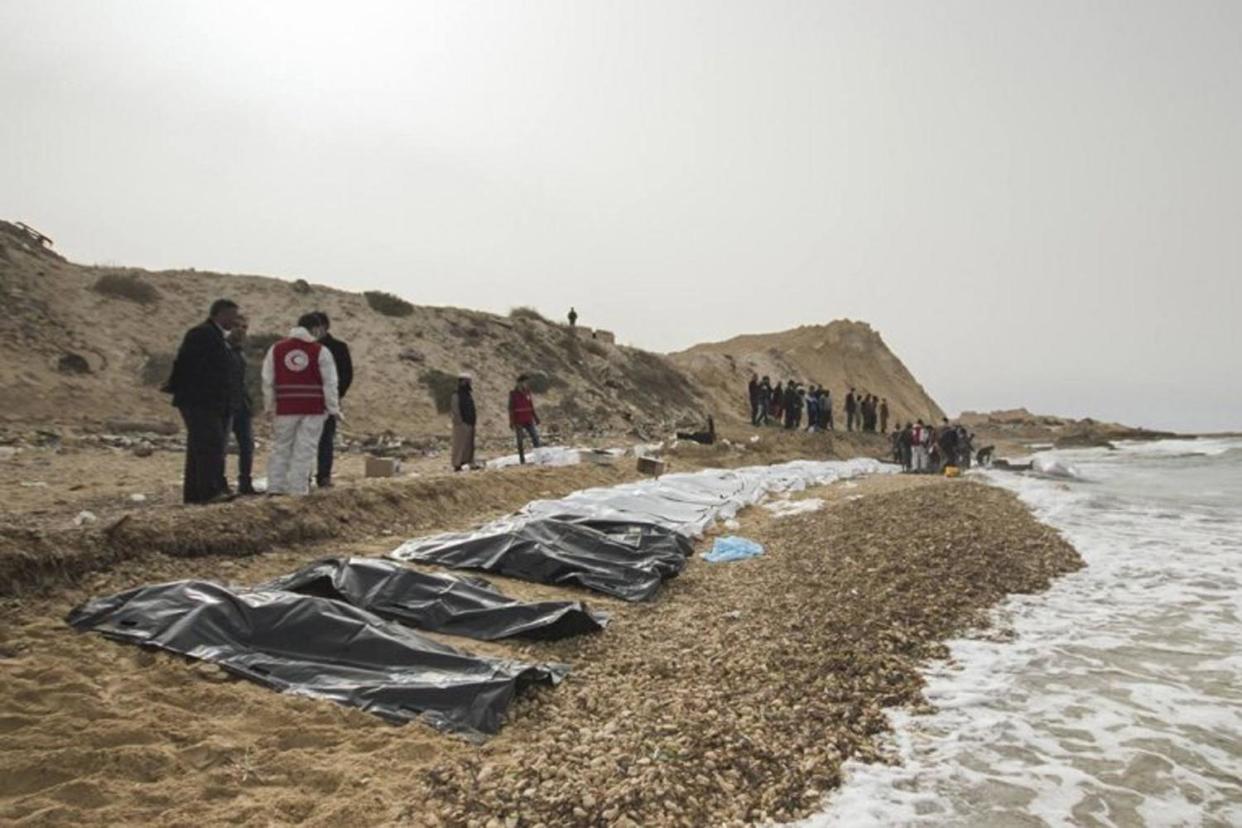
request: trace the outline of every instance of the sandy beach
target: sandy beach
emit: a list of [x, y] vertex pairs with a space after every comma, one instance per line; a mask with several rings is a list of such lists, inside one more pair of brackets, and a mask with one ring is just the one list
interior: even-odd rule
[[[173, 550], [132, 549], [103, 571], [83, 562], [74, 579], [57, 586], [48, 571], [42, 586], [3, 600], [0, 645], [0, 820], [13, 824], [394, 823], [462, 825], [692, 825], [782, 821], [813, 813], [839, 781], [841, 764], [850, 757], [881, 761], [886, 706], [922, 707], [920, 664], [943, 654], [944, 638], [986, 620], [985, 611], [1009, 593], [1037, 591], [1081, 564], [1075, 552], [1007, 493], [966, 481], [880, 475], [800, 493], [826, 501], [821, 510], [778, 518], [759, 506], [742, 512], [738, 533], [765, 543], [765, 557], [716, 565], [697, 558], [650, 603], [631, 605], [583, 592], [494, 578], [503, 591], [521, 597], [574, 597], [613, 613], [613, 622], [603, 634], [556, 642], [481, 642], [440, 638], [474, 652], [569, 663], [574, 670], [562, 686], [521, 696], [501, 734], [480, 746], [419, 724], [400, 726], [331, 703], [279, 694], [229, 676], [218, 668], [71, 632], [62, 619], [72, 605], [142, 583], [197, 577], [251, 584], [327, 555], [382, 555], [406, 535], [463, 527], [519, 506], [525, 499], [628, 478], [627, 468], [516, 469], [487, 475], [487, 498], [464, 477], [461, 497], [429, 501], [430, 509], [411, 510], [398, 492], [426, 501], [435, 483], [416, 480], [328, 493], [315, 510], [326, 521], [352, 510], [376, 516], [350, 525], [350, 538], [306, 530], [272, 535], [266, 555], [241, 555], [209, 545], [182, 558]], [[253, 524], [242, 511], [276, 508], [263, 501], [201, 511], [190, 537]], [[136, 521], [135, 539], [154, 537], [174, 510], [156, 510]], [[702, 449], [684, 465], [720, 458], [717, 449]]]

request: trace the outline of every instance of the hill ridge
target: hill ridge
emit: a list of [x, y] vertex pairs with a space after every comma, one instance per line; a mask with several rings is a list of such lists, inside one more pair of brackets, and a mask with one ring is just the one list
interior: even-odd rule
[[[506, 316], [456, 307], [416, 305], [403, 299], [271, 276], [83, 265], [66, 260], [18, 224], [0, 221], [0, 300], [9, 312], [0, 317], [0, 384], [8, 393], [5, 418], [12, 421], [97, 424], [120, 418], [178, 421], [167, 397], [158, 391], [184, 330], [202, 319], [212, 299], [229, 295], [247, 312], [257, 352], [289, 329], [299, 314], [315, 308], [330, 313], [334, 333], [354, 349], [357, 377], [345, 403], [346, 431], [374, 434], [389, 431], [411, 438], [440, 437], [445, 433], [444, 397], [459, 370], [474, 373], [482, 437], [507, 434], [506, 394], [518, 373], [536, 373], [540, 413], [553, 441], [621, 433], [644, 439], [667, 436], [674, 428], [702, 424], [710, 413], [722, 422], [745, 422], [745, 377], [720, 369], [718, 348], [744, 339], [777, 351], [746, 363], [805, 380], [828, 382], [839, 400], [846, 389], [823, 363], [841, 363], [852, 380], [892, 399], [931, 400], [868, 324], [842, 321], [772, 334], [743, 334], [721, 343], [706, 343], [669, 356], [616, 344], [519, 309]], [[861, 354], [845, 353], [858, 336], [841, 334], [843, 324], [867, 334]], [[817, 331], [839, 338], [826, 350], [807, 347]]]

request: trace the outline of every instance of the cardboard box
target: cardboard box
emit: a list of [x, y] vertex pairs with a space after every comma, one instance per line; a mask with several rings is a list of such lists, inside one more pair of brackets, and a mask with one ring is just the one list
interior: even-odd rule
[[368, 455], [365, 459], [365, 469], [364, 476], [367, 478], [375, 478], [392, 477], [400, 472], [400, 461], [394, 458], [385, 458], [372, 456]]
[[658, 477], [665, 472], [665, 463], [655, 458], [647, 457], [639, 457], [637, 460], [637, 469], [640, 473], [656, 477]]

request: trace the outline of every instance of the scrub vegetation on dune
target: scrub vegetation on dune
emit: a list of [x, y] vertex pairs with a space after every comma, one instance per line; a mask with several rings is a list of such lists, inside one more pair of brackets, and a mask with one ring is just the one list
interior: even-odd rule
[[119, 272], [105, 273], [92, 285], [92, 289], [96, 292], [112, 298], [122, 299], [141, 304], [154, 304], [159, 300], [160, 294], [158, 290], [135, 274]]

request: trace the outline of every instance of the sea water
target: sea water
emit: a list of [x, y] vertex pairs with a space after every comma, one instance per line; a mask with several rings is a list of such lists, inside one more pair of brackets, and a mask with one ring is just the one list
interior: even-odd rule
[[989, 470], [977, 477], [1015, 492], [1042, 521], [1062, 531], [1088, 565], [1039, 594], [1012, 597], [994, 614], [995, 628], [950, 643], [951, 659], [930, 667], [926, 694], [939, 712], [918, 716], [892, 710], [894, 765], [847, 763], [844, 784], [807, 826], [936, 824], [992, 826], [1059, 825], [1242, 826], [1242, 439], [1203, 439], [1122, 444], [1117, 451], [1098, 449], [1040, 453], [1071, 474], [1052, 478]]

